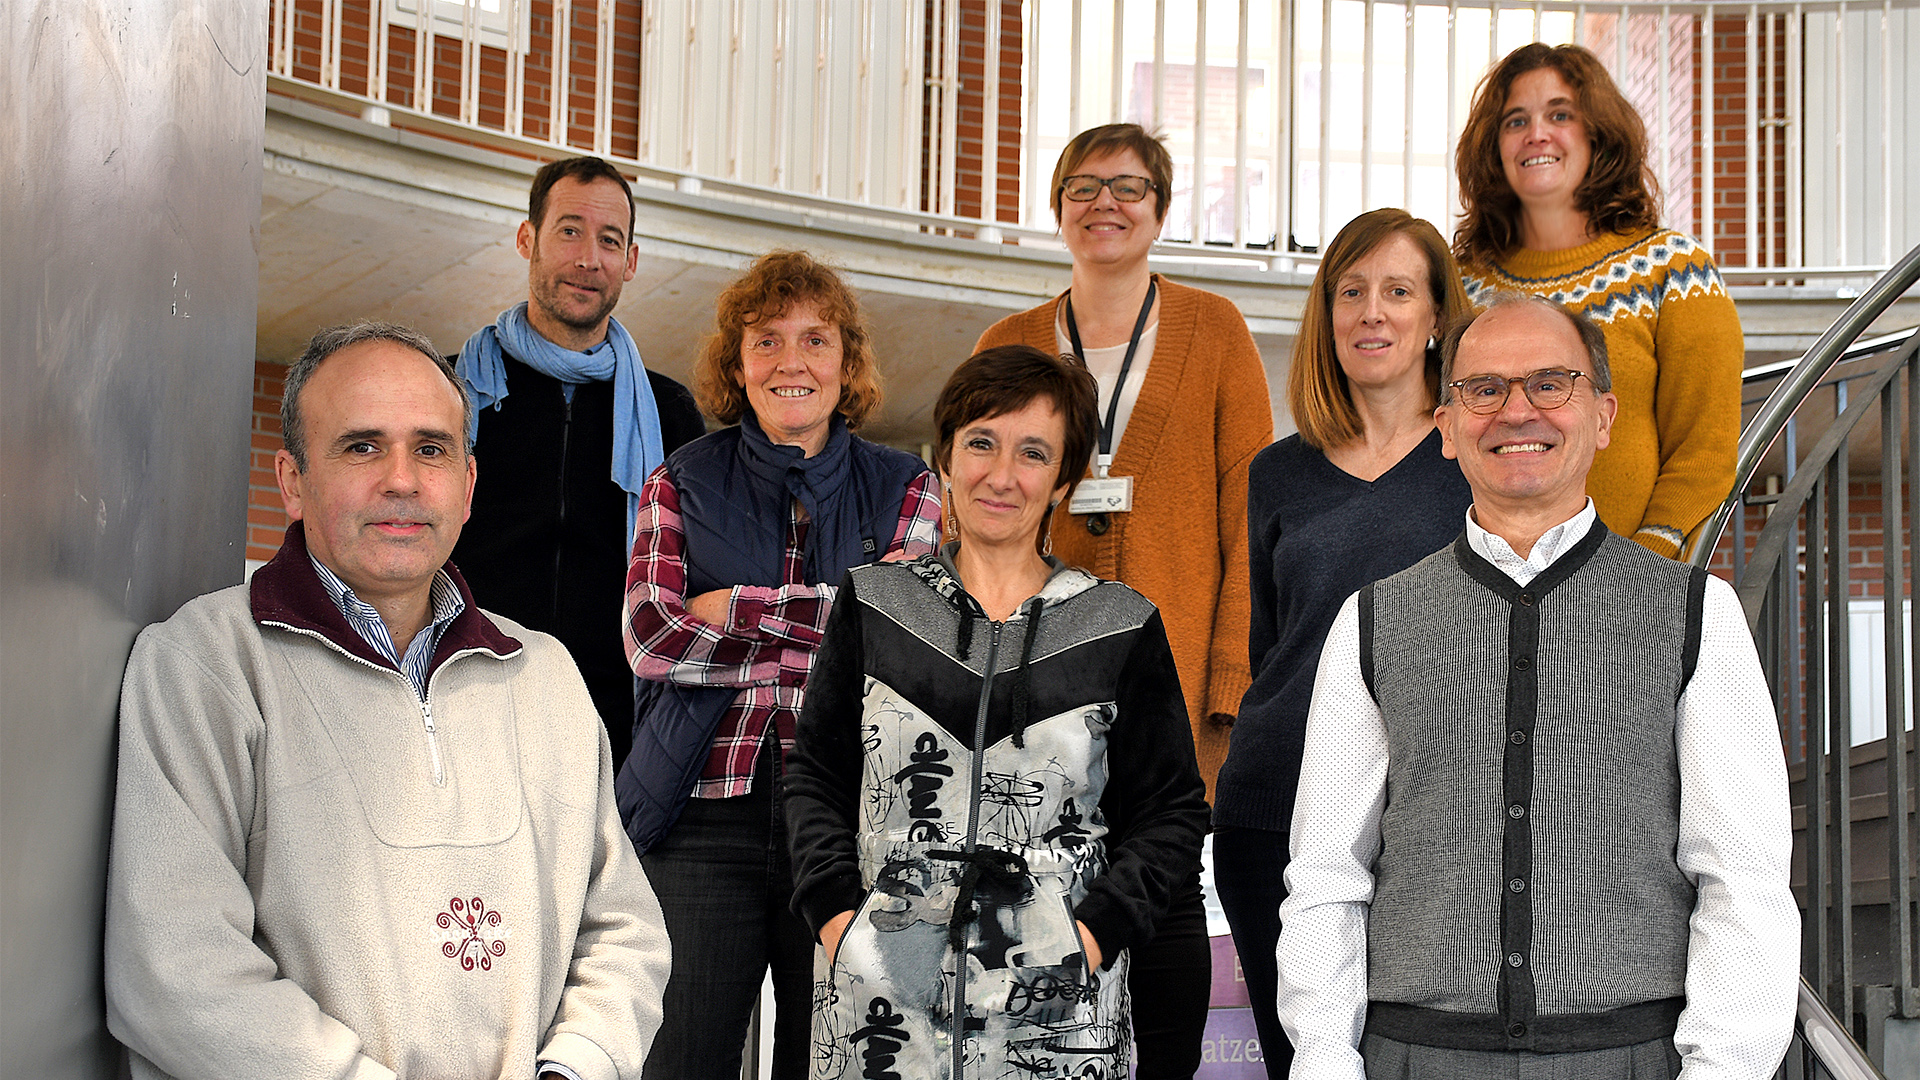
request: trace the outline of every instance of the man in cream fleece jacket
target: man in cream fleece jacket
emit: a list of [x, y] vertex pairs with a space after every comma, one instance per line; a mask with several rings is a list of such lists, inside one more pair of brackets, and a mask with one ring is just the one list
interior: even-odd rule
[[448, 557], [467, 514], [477, 469], [465, 441], [467, 393], [429, 341], [398, 326], [363, 324], [320, 332], [288, 372], [277, 474], [292, 523], [280, 552], [245, 585], [205, 595], [139, 636], [126, 673], [108, 900], [106, 978], [110, 1030], [131, 1049], [134, 1077], [533, 1078], [592, 1080], [638, 1077], [659, 1021], [670, 956], [659, 907], [616, 817], [605, 731], [567, 651], [552, 638], [480, 611]]

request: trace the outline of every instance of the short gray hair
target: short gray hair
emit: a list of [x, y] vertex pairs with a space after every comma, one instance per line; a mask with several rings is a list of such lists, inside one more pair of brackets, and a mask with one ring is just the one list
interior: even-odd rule
[[457, 391], [462, 405], [462, 445], [471, 454], [472, 446], [465, 433], [471, 429], [473, 401], [466, 383], [426, 336], [405, 326], [380, 321], [364, 320], [359, 322], [325, 328], [315, 333], [287, 371], [281, 408], [283, 442], [301, 473], [305, 472], [308, 463], [304, 429], [298, 401], [305, 385], [322, 362], [343, 349], [370, 341], [388, 341], [413, 349], [431, 360]]
[[1518, 304], [1534, 304], [1558, 314], [1570, 322], [1587, 353], [1591, 368], [1591, 380], [1597, 393], [1611, 392], [1611, 375], [1606, 341], [1602, 330], [1581, 312], [1538, 295], [1515, 291], [1495, 291], [1485, 301], [1484, 306], [1456, 319], [1448, 325], [1441, 338], [1440, 403], [1447, 404], [1452, 396], [1450, 386], [1461, 339], [1477, 319], [1497, 309]]

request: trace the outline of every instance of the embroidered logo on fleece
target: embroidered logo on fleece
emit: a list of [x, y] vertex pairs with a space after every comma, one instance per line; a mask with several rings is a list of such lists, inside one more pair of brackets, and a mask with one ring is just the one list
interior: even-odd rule
[[463, 970], [472, 971], [477, 964], [483, 971], [491, 969], [493, 957], [504, 955], [508, 931], [498, 930], [503, 919], [497, 910], [487, 910], [482, 899], [477, 897], [466, 900], [455, 896], [450, 900], [448, 911], [437, 914], [435, 922], [445, 932], [441, 949], [445, 956], [458, 959]]

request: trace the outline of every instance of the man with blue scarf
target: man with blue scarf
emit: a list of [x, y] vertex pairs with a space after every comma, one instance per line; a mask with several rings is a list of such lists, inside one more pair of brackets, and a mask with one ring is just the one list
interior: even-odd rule
[[633, 339], [611, 312], [637, 267], [632, 191], [622, 174], [600, 158], [578, 157], [548, 163], [534, 175], [527, 219], [518, 226], [516, 247], [529, 264], [529, 295], [465, 342], [456, 366], [473, 391], [472, 432], [476, 458], [485, 457], [489, 482], [474, 500], [471, 520], [452, 556], [486, 607], [559, 638], [574, 656], [610, 737], [615, 768], [625, 758], [632, 736], [633, 682], [620, 635], [620, 617], [635, 501], [646, 478], [672, 451], [705, 431], [688, 388], [644, 366]]

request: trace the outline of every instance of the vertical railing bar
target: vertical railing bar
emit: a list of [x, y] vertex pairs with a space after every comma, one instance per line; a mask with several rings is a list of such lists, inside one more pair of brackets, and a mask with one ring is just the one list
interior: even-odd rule
[[771, 77], [773, 96], [773, 128], [774, 140], [771, 159], [771, 176], [773, 187], [784, 187], [788, 178], [789, 126], [788, 62], [790, 42], [790, 11], [789, 0], [776, 0], [774, 16], [774, 52]]
[[570, 145], [570, 117], [571, 0], [553, 0], [554, 44], [554, 61], [552, 65], [552, 88], [550, 104], [550, 140], [555, 146], [565, 147]]
[[1760, 61], [1759, 48], [1760, 17], [1758, 4], [1749, 4], [1746, 40], [1747, 48], [1746, 80], [1747, 84], [1746, 162], [1747, 171], [1746, 198], [1746, 264], [1750, 267], [1767, 266], [1761, 254], [1759, 226], [1760, 192], [1759, 136], [1764, 118], [1760, 100], [1758, 65]]
[[[832, 29], [832, 3], [822, 1], [816, 7], [813, 107], [813, 188], [816, 195], [827, 194], [829, 147], [832, 131], [832, 115], [834, 111], [828, 74]], [[989, 57], [993, 54], [997, 37], [990, 29], [987, 42]], [[997, 0], [988, 0], [990, 10], [997, 12]]]
[[1166, 0], [1155, 0], [1155, 12], [1151, 91], [1151, 108], [1150, 127], [1159, 127], [1165, 125], [1165, 76]]
[[1847, 152], [1846, 130], [1848, 119], [1845, 68], [1845, 20], [1848, 13], [1847, 0], [1839, 0], [1835, 10], [1833, 46], [1835, 102], [1834, 109], [1835, 171], [1835, 250], [1834, 265], [1846, 265], [1848, 245]]
[[1630, 31], [1631, 17], [1627, 3], [1623, 0], [1617, 21], [1614, 73], [1616, 79], [1622, 81], [1626, 80], [1630, 59]]
[[990, 224], [998, 221], [998, 193], [1000, 169], [1000, 148], [999, 144], [1001, 71], [999, 43], [1003, 25], [1002, 0], [987, 0], [987, 23], [983, 65], [985, 77], [981, 166], [981, 219]]
[[1531, 39], [1536, 42], [1541, 40], [1542, 27], [1544, 11], [1544, 0], [1535, 0], [1532, 11], [1532, 24]]
[[[1038, 149], [1040, 116], [1038, 68], [1037, 64], [1039, 0], [1024, 0], [1022, 15], [1023, 58], [1022, 71], [1022, 100], [1025, 107], [1025, 122], [1022, 129], [1020, 170], [1022, 197], [1016, 220], [1024, 224], [1038, 224], [1028, 218], [1032, 208], [1041, 201], [1033, 195], [1051, 175], [1040, 160]], [[1073, 133], [1077, 134], [1080, 88], [1077, 74], [1070, 92]], [[1075, 32], [1078, 33], [1078, 14], [1081, 0], [1075, 0]], [[1074, 65], [1078, 72], [1079, 59], [1077, 47]]]
[[1402, 191], [1399, 205], [1407, 207], [1413, 204], [1414, 146], [1414, 134], [1413, 115], [1416, 103], [1415, 91], [1416, 17], [1417, 5], [1415, 0], [1405, 0], [1405, 39], [1403, 47], [1403, 119], [1402, 142]]
[[1125, 23], [1124, 16], [1125, 0], [1113, 0], [1112, 46], [1110, 80], [1110, 122], [1118, 123], [1124, 121], [1124, 89], [1123, 84]]
[[[1656, 46], [1659, 55], [1657, 68], [1660, 148], [1659, 163], [1662, 188], [1668, 191], [1668, 199], [1673, 198], [1669, 186], [1673, 178], [1672, 161], [1671, 100], [1671, 6], [1663, 3], [1660, 8], [1656, 30]], [[1661, 213], [1662, 219], [1670, 219], [1662, 207]]]
[[874, 200], [872, 177], [872, 129], [875, 123], [872, 101], [872, 68], [875, 39], [874, 28], [874, 0], [861, 0], [858, 32], [860, 56], [857, 87], [859, 116], [855, 131], [855, 159], [859, 164], [855, 197], [860, 203], [871, 204]]
[[417, 4], [415, 36], [416, 42], [416, 65], [413, 107], [421, 113], [430, 115], [434, 113], [433, 74], [436, 66], [434, 41], [433, 12], [431, 0], [424, 0]]
[[729, 13], [728, 44], [728, 84], [726, 90], [727, 159], [725, 176], [737, 182], [741, 177], [742, 135], [743, 131], [742, 112], [743, 89], [741, 83], [742, 28], [744, 24], [743, 0], [732, 0]]
[[369, 96], [376, 102], [384, 104], [387, 100], [388, 29], [389, 22], [388, 7], [389, 0], [373, 0], [369, 46]]
[[1775, 149], [1777, 142], [1775, 121], [1777, 117], [1775, 58], [1777, 54], [1775, 44], [1776, 15], [1770, 12], [1764, 16], [1761, 31], [1761, 60], [1759, 72], [1764, 115], [1757, 118], [1756, 124], [1762, 140], [1760, 229], [1762, 237], [1759, 266], [1777, 266], [1774, 223], [1776, 202], [1776, 182]]
[[1237, 29], [1235, 109], [1235, 169], [1233, 203], [1233, 247], [1238, 250], [1245, 250], [1248, 213], [1247, 184], [1249, 145], [1248, 123], [1250, 84], [1249, 0], [1237, 0]]
[[1804, 262], [1804, 209], [1802, 205], [1804, 158], [1802, 102], [1800, 92], [1804, 61], [1800, 38], [1804, 17], [1802, 4], [1796, 3], [1786, 25], [1787, 56], [1785, 85], [1786, 119], [1786, 265], [1801, 266]]
[[[1804, 543], [1805, 584], [1804, 619], [1796, 620], [1797, 631], [1803, 636], [1804, 674], [1802, 678], [1803, 728], [1807, 744], [1807, 785], [1809, 906], [1815, 943], [1817, 987], [1831, 1005], [1834, 986], [1833, 925], [1835, 921], [1833, 852], [1836, 842], [1833, 823], [1824, 679], [1826, 638], [1820, 613], [1824, 606], [1826, 553], [1823, 549], [1828, 481], [1824, 475], [1812, 485], [1807, 504]], [[1796, 661], [1790, 649], [1785, 661], [1792, 666]]]
[[[595, 152], [603, 156], [610, 154], [611, 140], [612, 84], [612, 37], [614, 4], [610, 1], [596, 4], [595, 111]], [[646, 113], [646, 102], [641, 102], [641, 113]]]
[[1375, 0], [1363, 0], [1362, 58], [1361, 79], [1361, 112], [1360, 135], [1361, 150], [1360, 209], [1365, 211], [1372, 208], [1373, 139], [1372, 134], [1374, 107], [1375, 57], [1374, 24]]
[[960, 21], [962, 0], [946, 0], [946, 22], [943, 54], [945, 106], [943, 110], [941, 134], [942, 150], [942, 189], [941, 213], [950, 217], [957, 214], [959, 100], [963, 81], [960, 72]]
[[[1899, 889], [1894, 895], [1903, 912], [1914, 903], [1914, 874], [1920, 862], [1916, 857], [1917, 830], [1910, 818], [1915, 809], [1913, 794], [1915, 767], [1907, 755], [1915, 740], [1907, 729], [1908, 716], [1920, 717], [1920, 681], [1909, 679], [1907, 688], [1912, 710], [1903, 710], [1899, 724], [1900, 735], [1899, 776], [1888, 784], [1898, 783], [1906, 805], [1894, 836], [1904, 865], [1898, 878]], [[1920, 351], [1906, 360], [1907, 391], [1905, 433], [1908, 454], [1905, 489], [1902, 500], [1902, 512], [1891, 528], [1903, 531], [1903, 541], [1920, 531], [1920, 434], [1915, 425], [1920, 422]], [[1903, 1017], [1911, 1018], [1920, 1015], [1920, 987], [1916, 986], [1913, 928], [1910, 923], [1906, 931], [1896, 983], [1896, 1008]], [[1907, 628], [1908, 668], [1920, 671], [1920, 637]], [[1906, 621], [1904, 580], [1901, 592], [1903, 625]]]
[[323, 16], [324, 30], [322, 37], [322, 85], [337, 92], [340, 88], [340, 41], [342, 33], [342, 10], [345, 4], [340, 0], [326, 0]]
[[273, 71], [283, 77], [288, 77], [290, 73], [288, 50], [290, 11], [293, 0], [273, 0], [274, 7], [273, 14], [272, 41], [270, 66]]
[[1488, 69], [1498, 62], [1502, 55], [1499, 50], [1498, 33], [1500, 4], [1498, 0], [1489, 0], [1488, 6], [1489, 16], [1488, 43]]
[[[699, 133], [703, 126], [699, 119], [699, 104], [705, 96], [699, 92], [702, 50], [701, 28], [699, 18], [701, 3], [688, 3], [686, 9], [687, 26], [682, 54], [681, 82], [682, 90], [679, 108], [681, 152], [680, 167], [689, 172], [699, 172]], [[658, 63], [642, 67], [643, 109], [646, 99], [656, 98], [659, 80], [648, 76], [646, 67], [651, 66], [657, 71]], [[653, 159], [650, 143], [642, 146], [649, 160]], [[654, 87], [652, 93], [646, 89], [649, 83]], [[643, 44], [642, 57], [648, 54]]]
[[1192, 149], [1193, 153], [1190, 236], [1191, 243], [1200, 244], [1206, 240], [1206, 186], [1207, 116], [1206, 103], [1208, 79], [1207, 66], [1207, 40], [1208, 36], [1206, 0], [1194, 0], [1196, 17], [1194, 53], [1194, 101]]
[[921, 192], [926, 192], [926, 177], [922, 171], [922, 150], [926, 137], [926, 119], [918, 103], [927, 100], [928, 75], [927, 62], [926, 20], [916, 17], [908, 17], [900, 20], [903, 39], [902, 92], [907, 122], [907, 138], [900, 143], [900, 178], [898, 205], [904, 208], [916, 208], [914, 197], [914, 180], [919, 177]]
[[520, 7], [522, 0], [505, 0], [507, 41], [506, 58], [507, 92], [505, 124], [509, 133], [517, 138], [524, 137], [524, 68], [525, 60], [521, 34]]
[[463, 124], [476, 125], [478, 113], [478, 45], [476, 38], [478, 12], [476, 3], [469, 2], [463, 5], [462, 13], [461, 64], [461, 79], [459, 103], [459, 116]]
[[[1881, 391], [1881, 468], [1882, 594], [1885, 671], [1887, 817], [1889, 825], [1889, 946], [1894, 968], [1895, 1013], [1904, 1015], [1912, 982], [1912, 919], [1909, 884], [1912, 865], [1908, 857], [1910, 798], [1906, 752], [1906, 687], [1903, 602], [1905, 570], [1901, 528], [1906, 516], [1902, 485], [1900, 406], [1897, 378]], [[1908, 361], [1910, 383], [1914, 363]]]
[[[1082, 130], [1081, 107], [1081, 85], [1083, 78], [1083, 61], [1082, 54], [1084, 26], [1083, 0], [1071, 0], [1068, 113], [1068, 137]], [[1029, 49], [1023, 52], [1024, 67], [1030, 71], [1035, 69], [1037, 59]]]
[[1583, 2], [1575, 5], [1574, 10], [1575, 17], [1572, 43], [1582, 47], [1586, 47], [1585, 33], [1586, 13], [1587, 5]]
[[1697, 227], [1709, 251], [1718, 252], [1714, 215], [1714, 181], [1717, 84], [1715, 76], [1715, 38], [1714, 3], [1710, 2], [1705, 5], [1699, 26], [1702, 67], [1699, 80], [1701, 91], [1698, 143], [1701, 163], [1699, 171], [1702, 204], [1696, 215]]
[[1891, 0], [1883, 0], [1880, 31], [1880, 68], [1882, 91], [1879, 110], [1881, 123], [1880, 130], [1882, 197], [1881, 223], [1882, 231], [1882, 262], [1891, 266], [1897, 255], [1893, 239], [1893, 177], [1891, 165], [1892, 151], [1892, 116], [1894, 101], [1892, 93], [1890, 40], [1892, 36], [1891, 18], [1892, 8]]
[[1453, 161], [1444, 160], [1444, 155], [1455, 148], [1459, 137], [1457, 109], [1458, 85], [1458, 24], [1459, 0], [1449, 0], [1447, 18], [1447, 61], [1446, 122], [1447, 136], [1443, 158], [1444, 187], [1445, 191], [1443, 212], [1446, 220], [1445, 238], [1451, 242], [1460, 216], [1456, 171]]
[[[1852, 756], [1850, 682], [1849, 677], [1851, 654], [1847, 611], [1850, 595], [1850, 565], [1848, 531], [1850, 470], [1846, 452], [1836, 453], [1826, 468], [1829, 477], [1827, 527], [1828, 564], [1826, 630], [1829, 641], [1824, 672], [1829, 700], [1830, 762], [1834, 777], [1831, 793], [1836, 825], [1833, 857], [1837, 893], [1834, 948], [1838, 954], [1839, 991], [1832, 1005], [1841, 1016], [1852, 1016], [1854, 1001], [1853, 911], [1854, 889], [1851, 807], [1852, 784], [1851, 771]], [[1836, 385], [1836, 419], [1845, 409], [1846, 383]]]
[[1318, 148], [1318, 177], [1316, 250], [1323, 250], [1330, 234], [1330, 208], [1328, 194], [1331, 179], [1330, 172], [1331, 157], [1329, 143], [1331, 119], [1332, 19], [1333, 0], [1322, 0], [1321, 35], [1319, 66], [1320, 70]]
[[1273, 245], [1276, 256], [1283, 256], [1291, 250], [1295, 147], [1297, 126], [1294, 122], [1292, 91], [1297, 58], [1294, 54], [1293, 19], [1294, 4], [1279, 4], [1275, 19], [1275, 73], [1272, 78], [1273, 108], [1270, 138], [1274, 155], [1274, 203], [1272, 211]]

